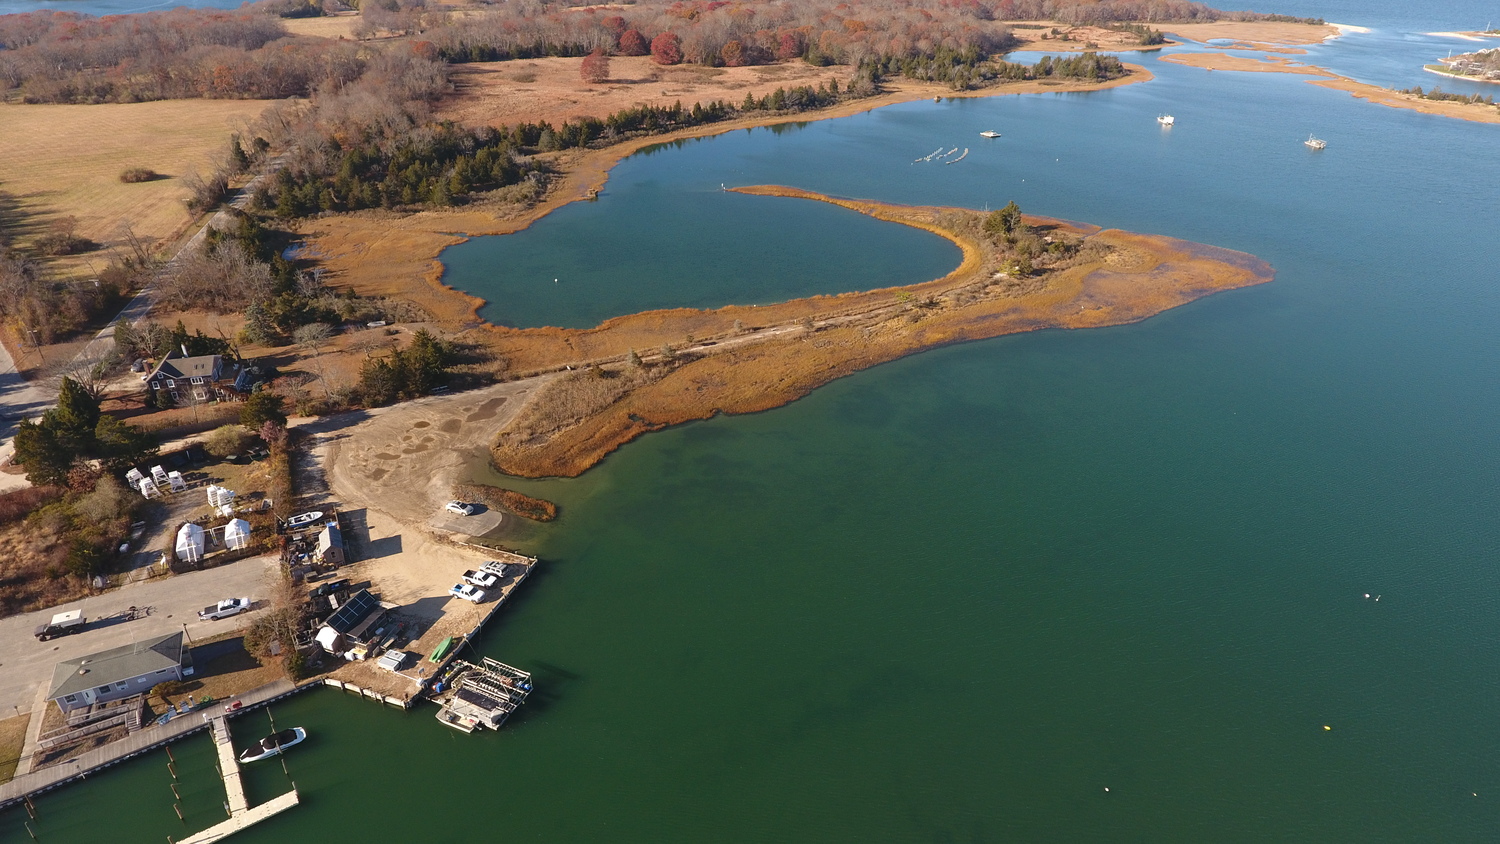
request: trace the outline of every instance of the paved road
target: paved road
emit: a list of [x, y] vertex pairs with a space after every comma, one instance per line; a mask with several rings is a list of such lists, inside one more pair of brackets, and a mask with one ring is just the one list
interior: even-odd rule
[[[267, 593], [267, 579], [277, 565], [275, 556], [249, 558], [208, 570], [157, 579], [125, 587], [92, 598], [0, 620], [0, 719], [31, 709], [36, 700], [38, 686], [50, 682], [56, 662], [131, 643], [143, 638], [181, 630], [185, 621], [189, 637], [204, 637], [245, 626], [262, 610]], [[89, 624], [84, 632], [39, 643], [32, 631], [57, 613], [81, 608]], [[197, 611], [224, 598], [247, 596], [258, 602], [253, 612], [215, 622], [198, 621]], [[125, 621], [124, 611], [131, 606], [153, 608], [147, 617]]]

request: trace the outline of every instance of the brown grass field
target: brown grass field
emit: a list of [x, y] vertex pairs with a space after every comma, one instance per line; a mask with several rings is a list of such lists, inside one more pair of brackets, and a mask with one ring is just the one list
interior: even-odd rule
[[[192, 219], [183, 202], [188, 193], [181, 178], [194, 169], [206, 176], [227, 145], [229, 136], [264, 111], [268, 101], [240, 100], [180, 100], [131, 104], [69, 105], [2, 105], [0, 113], [0, 191], [13, 196], [25, 218], [21, 240], [45, 232], [51, 221], [70, 216], [78, 218], [78, 234], [108, 247], [121, 245], [122, 224], [128, 223], [138, 235], [167, 241], [182, 231]], [[90, 264], [100, 270], [107, 259], [99, 253], [55, 259], [56, 269], [73, 274], [88, 273]], [[128, 167], [146, 167], [168, 178], [134, 184], [120, 183], [119, 174]]]
[[13, 778], [18, 767], [30, 718], [30, 713], [13, 716], [0, 721], [0, 783], [8, 782]]
[[710, 68], [693, 65], [659, 66], [647, 57], [611, 57], [609, 82], [596, 85], [585, 84], [580, 77], [581, 58], [553, 58], [455, 65], [453, 77], [457, 93], [442, 104], [441, 115], [472, 125], [499, 125], [546, 120], [556, 125], [569, 119], [588, 116], [602, 117], [632, 106], [646, 104], [668, 107], [679, 100], [684, 106], [724, 99], [738, 105], [749, 92], [761, 97], [779, 87], [826, 84], [830, 79], [847, 84], [853, 69], [845, 67], [818, 68], [799, 61], [754, 67]]
[[341, 39], [354, 40], [353, 29], [360, 19], [357, 11], [335, 15], [306, 18], [289, 18], [282, 21], [283, 25], [288, 32], [294, 35], [326, 38], [336, 40]]

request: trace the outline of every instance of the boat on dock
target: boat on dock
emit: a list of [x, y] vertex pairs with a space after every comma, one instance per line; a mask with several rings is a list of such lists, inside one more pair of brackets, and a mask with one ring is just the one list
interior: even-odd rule
[[1326, 148], [1327, 144], [1325, 140], [1319, 139], [1311, 135], [1308, 138], [1304, 143], [1305, 145], [1314, 150], [1322, 150]]
[[1175, 125], [1175, 117], [1167, 114], [1158, 115], [1157, 122], [1162, 125], [1169, 127]]
[[300, 743], [307, 738], [307, 733], [303, 728], [298, 727], [278, 732], [265, 738], [243, 751], [238, 758], [239, 763], [249, 763], [281, 754], [285, 749]]
[[980, 136], [988, 139], [992, 139], [1001, 137], [1001, 133], [991, 130], [980, 132]]

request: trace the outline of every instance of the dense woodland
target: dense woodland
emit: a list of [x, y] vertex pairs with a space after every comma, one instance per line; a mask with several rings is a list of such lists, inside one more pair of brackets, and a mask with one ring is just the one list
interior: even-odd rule
[[760, 2], [644, 2], [622, 7], [574, 7], [566, 4], [519, 0], [456, 13], [427, 5], [426, 0], [373, 0], [363, 3], [359, 33], [406, 36], [379, 49], [347, 41], [289, 37], [280, 19], [320, 13], [318, 6], [297, 0], [270, 0], [234, 11], [185, 9], [98, 18], [74, 13], [46, 11], [0, 16], [0, 94], [11, 92], [30, 102], [125, 102], [169, 98], [285, 98], [335, 90], [366, 72], [371, 57], [395, 49], [449, 62], [583, 55], [599, 50], [618, 55], [650, 55], [663, 64], [752, 65], [796, 58], [820, 65], [929, 59], [941, 52], [999, 54], [1017, 43], [1005, 21], [1049, 19], [1072, 24], [1155, 24], [1226, 19], [1280, 19], [1276, 16], [1223, 12], [1185, 0], [921, 0], [764, 0]]

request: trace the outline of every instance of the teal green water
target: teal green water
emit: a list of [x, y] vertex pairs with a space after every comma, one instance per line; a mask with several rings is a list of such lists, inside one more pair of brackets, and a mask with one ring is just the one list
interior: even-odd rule
[[[1371, 106], [1290, 78], [1195, 71], [1152, 62], [1157, 81], [1100, 94], [913, 104], [783, 133], [741, 133], [626, 162], [599, 203], [558, 214], [557, 232], [626, 226], [652, 192], [717, 195], [718, 182], [780, 182], [853, 197], [994, 207], [1012, 197], [1033, 212], [1210, 242], [1259, 254], [1279, 269], [1275, 283], [1202, 300], [1131, 327], [1008, 337], [926, 353], [847, 378], [774, 412], [687, 425], [631, 443], [582, 479], [521, 484], [562, 503], [564, 518], [525, 537], [547, 564], [482, 642], [482, 652], [535, 671], [539, 691], [503, 733], [464, 737], [438, 725], [427, 708], [408, 715], [319, 689], [277, 707], [277, 723], [305, 725], [315, 737], [288, 758], [305, 805], [234, 840], [239, 844], [285, 840], [473, 842], [473, 818], [494, 819], [492, 838], [517, 841], [1076, 842], [1488, 842], [1500, 822], [1500, 734], [1496, 725], [1500, 449], [1494, 436], [1500, 394], [1495, 239], [1483, 222], [1500, 193], [1500, 130]], [[124, 766], [40, 799], [42, 841], [160, 840], [185, 829], [172, 814], [164, 756]], [[961, 166], [921, 169], [908, 162], [941, 144], [976, 147]], [[219, 799], [206, 776], [184, 803], [206, 826]], [[287, 782], [278, 766], [255, 771], [254, 793], [267, 797]], [[749, 206], [703, 223], [728, 232], [756, 222]], [[0, 814], [0, 840], [25, 840], [21, 813]], [[206, 738], [177, 753], [211, 771]], [[1299, 144], [1311, 130], [1331, 143], [1321, 156]], [[836, 213], [825, 222], [834, 238], [859, 217]], [[235, 727], [245, 741], [259, 733], [263, 715]], [[983, 148], [974, 133], [994, 126], [1005, 137]], [[1167, 134], [1153, 120], [1165, 110], [1179, 119]], [[712, 284], [684, 295], [736, 293]]]
[[[828, 204], [735, 194], [703, 179], [704, 166], [679, 168], [667, 145], [625, 163], [629, 211], [623, 215], [610, 187], [603, 195], [605, 201], [577, 204], [535, 223], [522, 237], [478, 237], [444, 252], [445, 282], [486, 299], [481, 315], [497, 324], [521, 327], [548, 326], [591, 328], [608, 318], [655, 308], [682, 307], [711, 308], [729, 304], [769, 304], [803, 296], [887, 287], [941, 277], [963, 260], [959, 248], [936, 235], [863, 217]], [[661, 169], [671, 170], [665, 180], [654, 176]]]

